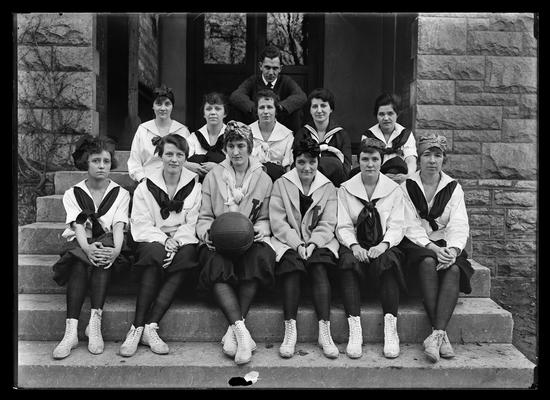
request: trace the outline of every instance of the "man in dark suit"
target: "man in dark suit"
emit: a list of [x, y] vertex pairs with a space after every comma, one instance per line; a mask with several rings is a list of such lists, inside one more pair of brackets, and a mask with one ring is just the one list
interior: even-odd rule
[[230, 96], [229, 100], [231, 105], [237, 112], [237, 118], [240, 118], [243, 123], [250, 124], [258, 119], [255, 101], [255, 96], [258, 91], [266, 88], [274, 91], [279, 97], [279, 105], [276, 116], [278, 122], [286, 126], [294, 132], [301, 127], [302, 119], [302, 108], [306, 102], [306, 95], [300, 87], [291, 77], [280, 74], [282, 68], [280, 51], [277, 47], [270, 45], [265, 48], [261, 53], [259, 59], [259, 67], [261, 74], [256, 74], [246, 79]]

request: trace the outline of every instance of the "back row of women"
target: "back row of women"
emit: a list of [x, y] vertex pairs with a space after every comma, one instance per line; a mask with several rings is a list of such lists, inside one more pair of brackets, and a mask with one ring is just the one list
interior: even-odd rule
[[[393, 95], [382, 95], [376, 100], [375, 113], [379, 121], [361, 140], [357, 171], [351, 170], [351, 143], [345, 129], [330, 122], [335, 100], [327, 89], [315, 89], [307, 99], [312, 119], [294, 134], [276, 121], [277, 97], [272, 91], [260, 92], [256, 100], [259, 120], [249, 126], [236, 121], [223, 122], [228, 110], [222, 94], [205, 95], [204, 114], [207, 123], [192, 135], [185, 126], [170, 118], [175, 96], [165, 87], [157, 90], [153, 108], [156, 118], [140, 125], [135, 136], [128, 165], [130, 177], [138, 182], [131, 201], [129, 192], [107, 177], [116, 164], [114, 144], [109, 139], [84, 137], [73, 155], [76, 167], [88, 171], [87, 178], [66, 191], [63, 200], [67, 215], [66, 244], [53, 270], [56, 283], [67, 286], [67, 314], [65, 335], [53, 352], [54, 359], [66, 358], [78, 344], [77, 325], [88, 286], [91, 294], [91, 316], [86, 331], [90, 353], [103, 353], [101, 318], [111, 276], [126, 268], [138, 273], [139, 280], [134, 321], [120, 349], [120, 356], [133, 356], [140, 342], [159, 354], [167, 354], [170, 347], [157, 335], [160, 321], [172, 303], [183, 281], [197, 273], [197, 291], [211, 294], [227, 319], [228, 329], [221, 340], [223, 352], [240, 364], [249, 362], [257, 346], [244, 322], [258, 289], [282, 285], [285, 336], [278, 353], [285, 358], [293, 357], [297, 340], [297, 317], [302, 279], [311, 285], [312, 298], [318, 321], [318, 343], [326, 357], [337, 358], [339, 354], [330, 332], [331, 283], [338, 283], [349, 326], [346, 355], [354, 359], [362, 356], [361, 295], [370, 284], [377, 289], [384, 316], [384, 357], [395, 358], [400, 354], [397, 321], [400, 292], [405, 292], [412, 276], [419, 279], [423, 302], [433, 330], [423, 343], [426, 356], [433, 362], [455, 356], [446, 331], [460, 292], [471, 293], [470, 280], [473, 271], [464, 249], [470, 233], [462, 188], [458, 182], [443, 172], [447, 148], [445, 137], [434, 135], [420, 137], [417, 143], [409, 130], [396, 123], [398, 107]], [[229, 211], [242, 213], [254, 224], [254, 242], [243, 255], [230, 256], [217, 250], [209, 235], [214, 220]], [[129, 266], [129, 254], [136, 260]]]

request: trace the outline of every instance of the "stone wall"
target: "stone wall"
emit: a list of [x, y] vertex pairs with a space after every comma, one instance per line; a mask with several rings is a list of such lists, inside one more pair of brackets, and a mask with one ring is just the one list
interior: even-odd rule
[[[96, 110], [96, 86], [99, 70], [99, 58], [95, 43], [95, 29], [96, 17], [92, 14], [30, 13], [16, 15], [17, 38], [17, 132], [19, 163], [18, 187], [26, 191], [34, 184], [39, 185], [38, 190], [41, 195], [47, 194], [51, 184], [51, 175], [43, 172], [72, 168], [73, 162], [71, 156], [75, 143], [82, 134], [98, 135], [98, 114]], [[18, 196], [32, 202], [32, 196]], [[26, 221], [29, 217], [26, 212], [21, 218]], [[20, 210], [25, 209], [25, 204], [20, 203]]]
[[537, 223], [538, 128], [537, 123], [537, 41], [534, 35], [534, 14], [512, 13], [501, 14], [461, 13], [451, 14], [423, 13], [418, 16], [418, 47], [415, 70], [416, 136], [433, 130], [449, 138], [450, 149], [446, 171], [460, 181], [464, 188], [471, 227], [474, 259], [491, 269], [493, 290], [492, 296], [503, 303], [506, 293], [513, 293], [512, 288], [522, 287], [530, 291], [515, 299], [508, 299], [510, 306], [526, 301], [534, 306], [537, 269], [536, 245]]

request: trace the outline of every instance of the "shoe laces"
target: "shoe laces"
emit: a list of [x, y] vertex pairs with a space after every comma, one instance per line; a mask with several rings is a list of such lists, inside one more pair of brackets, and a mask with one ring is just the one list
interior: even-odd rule
[[138, 332], [138, 328], [137, 328], [132, 325], [132, 326], [126, 337], [125, 344], [126, 342], [130, 343], [139, 340]]
[[282, 346], [286, 345], [286, 346], [290, 345], [295, 341], [296, 333], [296, 329], [295, 320], [290, 319], [292, 320], [285, 320], [285, 335]]
[[349, 322], [349, 340], [347, 340], [353, 344], [358, 344], [362, 342], [362, 330], [360, 322], [360, 318], [358, 316], [356, 317], [351, 316], [348, 318]]
[[434, 330], [432, 333], [433, 340], [433, 344], [436, 346], [440, 346], [444, 339], [445, 334], [444, 331], [440, 330]]
[[385, 340], [389, 343], [393, 344], [397, 342], [398, 337], [397, 336], [396, 322], [396, 318], [385, 317], [385, 321], [384, 328]]
[[330, 332], [330, 321], [326, 321], [322, 320], [320, 322], [320, 333], [323, 346], [324, 345], [334, 345]]
[[98, 310], [94, 309], [93, 308], [89, 324], [90, 334], [90, 335], [97, 336], [101, 335], [101, 314]]
[[163, 343], [162, 339], [158, 336], [157, 329], [158, 331], [159, 327], [156, 323], [152, 323], [148, 325], [148, 335], [149, 340], [155, 344], [159, 344]]

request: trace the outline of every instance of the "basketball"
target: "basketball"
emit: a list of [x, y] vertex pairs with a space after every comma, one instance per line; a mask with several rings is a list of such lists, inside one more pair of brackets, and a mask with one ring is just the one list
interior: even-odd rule
[[254, 231], [252, 222], [245, 216], [238, 212], [226, 212], [215, 219], [211, 226], [209, 235], [212, 242], [217, 251], [222, 254], [232, 256], [240, 255], [247, 251], [251, 246], [254, 239]]

